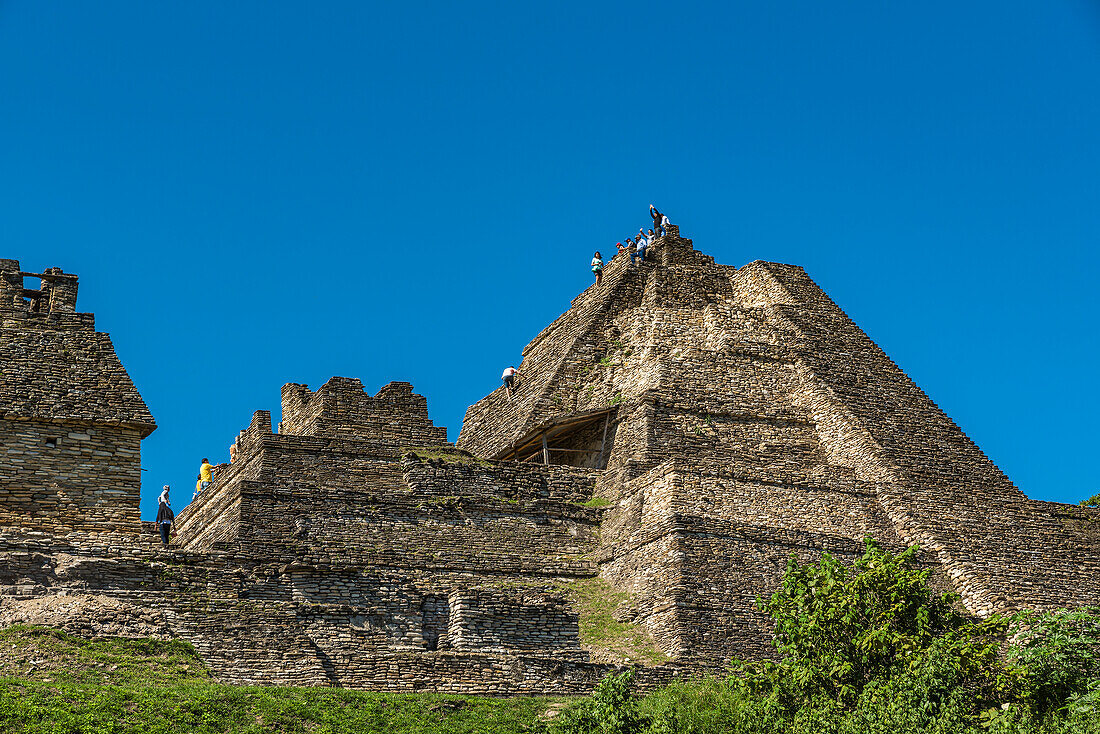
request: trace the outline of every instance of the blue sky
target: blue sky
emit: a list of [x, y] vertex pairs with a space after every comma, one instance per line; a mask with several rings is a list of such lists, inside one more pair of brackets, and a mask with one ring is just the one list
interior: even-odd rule
[[455, 439], [466, 407], [499, 384], [500, 369], [589, 282], [588, 259], [646, 222], [646, 205], [655, 201], [702, 250], [733, 266], [760, 258], [800, 264], [1030, 497], [1074, 502], [1096, 492], [1097, 394], [1096, 282], [1100, 272], [1100, 2], [1027, 2], [509, 3], [43, 2], [0, 0], [0, 257], [20, 258], [26, 270], [57, 266], [81, 276], [80, 306], [107, 332], [161, 426], [143, 445], [145, 516], [154, 515], [157, 490], [166, 481], [189, 492], [202, 456], [225, 461], [228, 445], [257, 408], [277, 411], [283, 382], [319, 384], [332, 375], [359, 376], [371, 392], [392, 379], [410, 380]]

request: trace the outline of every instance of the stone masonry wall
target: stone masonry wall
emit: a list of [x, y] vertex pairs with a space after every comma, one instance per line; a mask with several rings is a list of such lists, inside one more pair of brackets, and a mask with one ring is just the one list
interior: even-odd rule
[[426, 398], [412, 392], [412, 386], [405, 382], [391, 382], [372, 397], [365, 393], [359, 379], [333, 377], [314, 394], [306, 386], [292, 383], [284, 386], [282, 393], [282, 427], [279, 432], [293, 435], [342, 437], [389, 447], [440, 445], [447, 444], [445, 428], [434, 426], [428, 416]]
[[[750, 597], [777, 585], [786, 552], [811, 559], [825, 550], [853, 558], [866, 535], [893, 549], [919, 543], [974, 613], [1015, 607], [1070, 604], [1097, 598], [1097, 542], [1088, 520], [1077, 520], [1071, 508], [1043, 508], [1025, 499], [941, 411], [796, 267], [756, 262], [739, 269], [716, 265], [677, 236], [658, 240], [656, 263], [637, 268], [612, 261], [601, 288], [590, 288], [526, 347], [520, 370], [526, 379], [510, 402], [500, 389], [470, 408], [458, 445], [483, 456], [506, 455], [509, 446], [548, 418], [616, 405], [613, 443], [597, 494], [615, 502], [602, 527], [601, 576], [640, 596], [636, 611], [666, 651], [685, 657], [744, 652], [766, 637], [766, 626], [751, 613]], [[677, 463], [682, 495], [667, 496], [669, 478], [658, 470], [669, 459]], [[697, 629], [718, 630], [710, 638], [696, 635]]]
[[767, 304], [768, 318], [795, 335], [800, 361], [817, 389], [804, 402], [819, 415], [835, 421], [826, 435], [835, 453], [855, 450], [854, 462], [870, 473], [887, 473], [894, 480], [880, 485], [878, 498], [905, 539], [935, 552], [971, 610], [982, 614], [1021, 606], [1053, 606], [1100, 602], [1100, 588], [1092, 580], [1100, 567], [1088, 537], [1072, 533], [1062, 522], [1029, 501], [953, 422], [797, 267], [755, 262], [746, 268], [753, 276], [742, 284], [746, 300]]
[[[41, 273], [23, 272], [17, 260], [0, 259], [0, 444], [0, 526], [63, 534], [81, 533], [87, 542], [99, 543], [107, 533], [135, 535], [141, 532], [138, 505], [140, 489], [140, 441], [155, 429], [153, 418], [115, 353], [109, 335], [95, 331], [93, 315], [76, 313], [78, 277], [50, 267]], [[24, 288], [24, 278], [38, 278], [40, 288]]]
[[107, 532], [140, 533], [140, 433], [134, 429], [112, 426], [47, 423], [29, 420], [0, 420], [0, 526], [21, 526], [64, 535], [74, 531], [94, 535]]

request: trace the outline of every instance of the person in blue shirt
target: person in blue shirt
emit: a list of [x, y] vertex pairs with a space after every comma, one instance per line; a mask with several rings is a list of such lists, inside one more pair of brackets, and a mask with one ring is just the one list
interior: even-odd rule
[[645, 263], [645, 259], [646, 251], [649, 245], [649, 241], [646, 237], [643, 229], [639, 229], [637, 244], [637, 252], [640, 265]]

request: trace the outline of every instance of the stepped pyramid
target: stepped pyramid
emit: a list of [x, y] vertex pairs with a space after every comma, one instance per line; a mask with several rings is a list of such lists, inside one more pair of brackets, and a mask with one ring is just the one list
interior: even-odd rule
[[944, 585], [958, 592], [966, 609], [979, 616], [1020, 607], [1056, 607], [1100, 603], [1100, 534], [1095, 513], [1066, 505], [1029, 500], [935, 404], [796, 266], [756, 261], [738, 269], [713, 263], [674, 227], [655, 246], [656, 262], [635, 268], [622, 256], [612, 259], [601, 287], [592, 286], [524, 349], [520, 372], [525, 378], [511, 399], [502, 387], [469, 408], [457, 446], [488, 458], [585, 464], [603, 469], [595, 492], [611, 505], [601, 526], [600, 575], [636, 596], [636, 615], [673, 657], [717, 658], [760, 652], [766, 626], [753, 610], [753, 599], [774, 589], [790, 552], [810, 559], [824, 549], [848, 559], [859, 554], [868, 535], [889, 549], [917, 545]]

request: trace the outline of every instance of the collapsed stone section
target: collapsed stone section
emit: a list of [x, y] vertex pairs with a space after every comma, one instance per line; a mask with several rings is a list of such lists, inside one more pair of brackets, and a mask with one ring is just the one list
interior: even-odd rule
[[333, 377], [314, 394], [304, 385], [291, 383], [284, 386], [282, 392], [282, 420], [279, 432], [293, 435], [342, 437], [393, 449], [401, 446], [442, 445], [447, 443], [445, 428], [434, 426], [428, 416], [426, 398], [413, 392], [411, 384], [406, 382], [390, 382], [373, 397], [366, 394], [360, 379]]
[[[18, 526], [62, 534], [77, 533], [89, 537], [115, 533], [140, 533], [140, 441], [155, 429], [155, 421], [118, 358], [108, 334], [95, 331], [93, 314], [75, 312], [78, 277], [52, 267], [41, 273], [22, 272], [17, 260], [0, 259], [0, 363], [4, 368], [0, 386], [0, 528]], [[24, 288], [24, 278], [40, 279], [39, 289]]]

